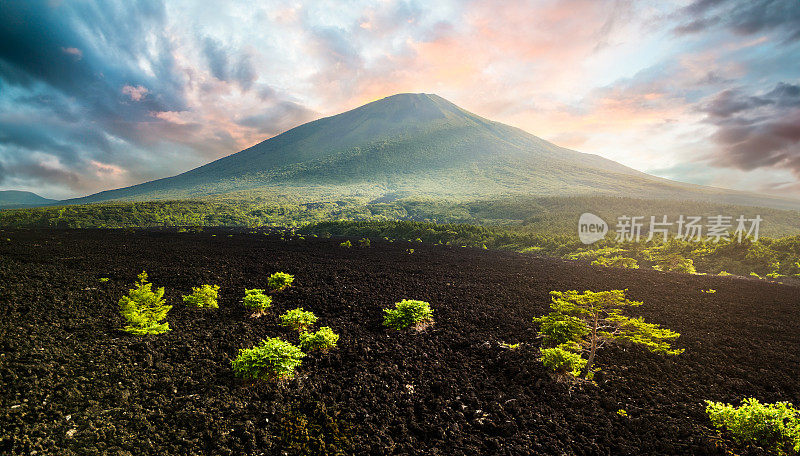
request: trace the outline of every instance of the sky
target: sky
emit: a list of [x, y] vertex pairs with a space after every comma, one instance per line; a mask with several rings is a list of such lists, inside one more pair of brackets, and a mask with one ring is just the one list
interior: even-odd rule
[[335, 114], [396, 93], [421, 92], [437, 94], [478, 115], [515, 126], [562, 146], [597, 154], [648, 173], [686, 182], [800, 198], [800, 0], [698, 0], [432, 1], [235, 1], [217, 2], [161, 0], [2, 0], [0, 11], [0, 190], [28, 190], [49, 198], [76, 197], [180, 173], [238, 151], [310, 120]]

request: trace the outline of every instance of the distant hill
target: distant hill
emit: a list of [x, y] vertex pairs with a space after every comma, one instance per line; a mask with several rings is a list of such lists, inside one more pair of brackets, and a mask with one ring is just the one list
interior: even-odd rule
[[232, 193], [249, 194], [282, 192], [307, 201], [348, 197], [383, 202], [409, 197], [430, 197], [461, 201], [512, 196], [591, 195], [634, 196], [642, 198], [689, 200], [800, 210], [800, 201], [681, 183], [648, 175], [596, 155], [586, 154], [560, 147], [519, 129], [472, 114], [434, 94], [398, 94], [343, 113], [304, 124], [249, 148], [176, 176], [66, 201], [65, 205], [116, 200], [135, 200], [184, 199]]
[[5, 191], [0, 191], [0, 209], [47, 205], [57, 202], [57, 200], [44, 198], [32, 192], [11, 190], [7, 190]]

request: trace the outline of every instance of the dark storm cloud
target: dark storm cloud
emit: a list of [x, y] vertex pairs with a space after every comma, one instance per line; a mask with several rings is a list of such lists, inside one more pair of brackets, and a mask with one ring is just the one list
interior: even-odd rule
[[[164, 27], [164, 7], [160, 1], [141, 0], [128, 2], [82, 2], [58, 3], [41, 1], [7, 2], [0, 11], [0, 100], [13, 103], [16, 111], [3, 113], [0, 120], [0, 159], [4, 160], [5, 174], [20, 179], [27, 178], [31, 186], [37, 182], [60, 183], [76, 191], [88, 188], [79, 177], [92, 161], [108, 159], [112, 154], [109, 136], [136, 147], [146, 144], [152, 139], [137, 128], [137, 123], [154, 123], [153, 112], [184, 110], [186, 105], [182, 95], [182, 76], [176, 68], [168, 40], [156, 32]], [[47, 153], [59, 166], [47, 162], [40, 153]], [[147, 73], [137, 63], [146, 62], [150, 69]], [[149, 45], [144, 41], [151, 36]]]
[[[15, 98], [14, 101], [20, 105], [28, 106], [40, 111], [51, 113], [55, 118], [67, 123], [74, 123], [79, 122], [81, 118], [79, 110], [74, 106], [59, 97], [52, 94], [38, 94], [36, 95], [26, 95]], [[3, 88], [0, 82], [0, 90]]]
[[765, 97], [751, 96], [745, 96], [738, 91], [729, 89], [721, 92], [705, 106], [705, 111], [715, 118], [727, 118], [735, 114], [745, 111], [751, 110], [762, 106], [774, 104], [774, 100]]
[[227, 54], [223, 49], [221, 43], [214, 39], [209, 37], [207, 37], [204, 41], [203, 51], [208, 63], [212, 75], [216, 78], [223, 81], [228, 81], [229, 77], [228, 67], [229, 65]]
[[[77, 98], [97, 116], [141, 116], [152, 110], [176, 110], [184, 107], [179, 93], [168, 89], [181, 85], [170, 55], [169, 44], [163, 39], [157, 41], [157, 55], [148, 55], [142, 50], [146, 48], [143, 38], [162, 25], [163, 17], [158, 13], [160, 2], [142, 0], [123, 4], [104, 2], [102, 6], [84, 2], [70, 4], [71, 10], [64, 6], [53, 6], [48, 2], [8, 2], [0, 14], [0, 59], [4, 64], [0, 69], [0, 76], [9, 83], [28, 87], [37, 82], [44, 83], [56, 90]], [[127, 84], [145, 86], [154, 94], [142, 105], [125, 104], [120, 92], [121, 87]], [[147, 60], [153, 69], [154, 76], [149, 76], [130, 62], [136, 62], [141, 58]], [[115, 59], [111, 61], [104, 51], [96, 48], [95, 43], [103, 43], [106, 50], [113, 51]], [[82, 55], [80, 60], [73, 55], [62, 50], [68, 48], [79, 49]], [[76, 23], [88, 33], [89, 38], [75, 31]]]
[[0, 123], [0, 142], [6, 146], [15, 146], [21, 149], [44, 151], [51, 152], [67, 160], [77, 160], [77, 155], [76, 150], [71, 145], [63, 143], [53, 138], [46, 129], [33, 129], [27, 125], [13, 124], [5, 122]]
[[28, 178], [62, 184], [72, 187], [81, 188], [81, 176], [77, 173], [73, 171], [57, 168], [49, 167], [44, 164], [36, 162], [27, 162], [14, 166], [11, 170], [15, 176], [24, 176]]
[[242, 54], [239, 58], [233, 73], [233, 77], [239, 84], [242, 89], [246, 91], [250, 89], [257, 78], [258, 75], [253, 65], [251, 56], [248, 54]]
[[[226, 131], [233, 123], [213, 109], [205, 110], [205, 105], [236, 110], [236, 106], [224, 99], [230, 89], [209, 82], [216, 78], [248, 91], [254, 88], [269, 95], [265, 100], [265, 113], [259, 118], [251, 115], [241, 126], [273, 134], [310, 118], [308, 111], [258, 81], [255, 50], [235, 48], [211, 38], [174, 34], [163, 0], [54, 2], [47, 0], [4, 2], [0, 16], [0, 185], [33, 188], [43, 185], [63, 196], [132, 184], [177, 173], [241, 149], [241, 143], [253, 141], [241, 132]], [[178, 58], [185, 49], [198, 49], [203, 60], [197, 65]], [[204, 63], [213, 78], [204, 77]]]
[[679, 17], [683, 18], [682, 23], [674, 29], [678, 34], [689, 34], [703, 32], [715, 27], [724, 27], [742, 35], [750, 35], [780, 29], [785, 30], [786, 42], [792, 42], [800, 37], [800, 2], [793, 0], [698, 0], [679, 11]]
[[713, 138], [720, 147], [719, 154], [711, 159], [713, 164], [747, 170], [765, 167], [775, 167], [787, 169], [800, 176], [800, 85], [785, 83], [778, 83], [775, 88], [766, 93], [759, 95], [746, 94], [740, 89], [731, 89], [718, 93], [702, 106], [702, 110], [708, 115], [706, 120], [717, 128]]
[[37, 182], [47, 182], [51, 184], [58, 184], [76, 188], [82, 188], [81, 177], [77, 172], [58, 166], [58, 164], [41, 161], [35, 154], [19, 153], [13, 153], [14, 150], [20, 151], [14, 145], [6, 148], [6, 152], [11, 149], [12, 153], [0, 153], [0, 185], [13, 184], [32, 181]]
[[348, 33], [346, 30], [334, 27], [312, 27], [310, 31], [317, 49], [325, 64], [338, 69], [357, 69], [363, 67], [363, 61], [359, 50], [348, 37]]
[[250, 89], [257, 78], [257, 73], [253, 65], [251, 55], [242, 52], [233, 62], [229, 57], [231, 51], [227, 49], [218, 41], [207, 36], [204, 40], [203, 52], [209, 66], [212, 76], [221, 81], [238, 83], [241, 88], [246, 91]]
[[259, 114], [253, 116], [249, 116], [237, 122], [240, 125], [255, 128], [262, 134], [271, 136], [279, 134], [298, 125], [309, 121], [317, 117], [317, 113], [295, 103], [287, 101], [276, 101], [270, 108]]

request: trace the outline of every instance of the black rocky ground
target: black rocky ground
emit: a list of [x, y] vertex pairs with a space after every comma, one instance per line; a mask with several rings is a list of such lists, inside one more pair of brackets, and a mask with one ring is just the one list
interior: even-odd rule
[[[0, 454], [94, 455], [425, 454], [437, 455], [608, 454], [765, 454], [758, 448], [737, 446], [711, 428], [704, 411], [703, 399], [736, 402], [751, 395], [765, 401], [787, 400], [800, 404], [800, 319], [800, 288], [751, 280], [597, 268], [564, 261], [490, 251], [376, 241], [368, 248], [343, 249], [337, 239], [283, 239], [278, 235], [219, 230], [191, 233], [144, 231], [5, 231], [0, 234]], [[569, 383], [552, 378], [537, 360], [539, 344], [530, 318], [547, 311], [550, 290], [628, 288], [630, 298], [645, 301], [638, 313], [683, 334], [676, 345], [687, 350], [681, 357], [664, 358], [636, 348], [612, 347], [598, 354], [603, 373], [595, 385]], [[280, 336], [295, 342], [296, 336], [277, 325], [277, 314], [299, 306], [318, 314], [320, 326], [329, 326], [342, 335], [337, 351], [306, 357], [296, 379], [283, 385], [246, 383], [234, 377], [229, 364], [240, 348], [250, 347], [265, 337]], [[170, 334], [138, 338], [121, 332], [117, 302], [144, 269], [154, 284], [168, 289]], [[424, 299], [434, 306], [436, 324], [419, 335], [382, 328], [382, 309], [404, 298]], [[295, 286], [276, 295], [270, 315], [252, 320], [239, 302], [245, 288], [266, 287], [266, 277], [277, 270], [296, 274]], [[204, 282], [222, 286], [219, 310], [195, 310], [185, 307], [179, 297]], [[522, 343], [518, 349], [503, 348], [502, 343]]]

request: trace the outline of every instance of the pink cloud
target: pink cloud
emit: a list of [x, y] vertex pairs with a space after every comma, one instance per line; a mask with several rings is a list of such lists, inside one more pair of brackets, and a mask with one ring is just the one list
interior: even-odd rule
[[[502, 114], [490, 108], [498, 106], [521, 105], [520, 101], [535, 100], [539, 103], [555, 96], [580, 93], [591, 87], [596, 76], [585, 65], [602, 48], [629, 37], [626, 15], [600, 2], [588, 0], [572, 0], [564, 2], [539, 2], [534, 4], [524, 1], [504, 2], [500, 9], [494, 1], [477, 0], [469, 3], [463, 12], [449, 24], [439, 23], [420, 31], [406, 33], [406, 38], [399, 49], [393, 40], [392, 51], [350, 73], [354, 91], [326, 90], [337, 84], [320, 85], [322, 96], [336, 104], [335, 97], [350, 96], [341, 104], [350, 108], [362, 102], [404, 91], [436, 92], [457, 103], [469, 105], [472, 100], [487, 100], [474, 103], [472, 107], [489, 109], [483, 111], [487, 116]], [[357, 25], [371, 42], [386, 39], [383, 23], [368, 12]], [[398, 32], [395, 25], [388, 26], [396, 41]]]
[[77, 48], [73, 47], [62, 47], [61, 50], [66, 54], [74, 56], [76, 60], [80, 60], [81, 59], [83, 55], [81, 50]]
[[123, 168], [115, 165], [103, 163], [95, 160], [91, 160], [90, 163], [95, 169], [95, 174], [99, 177], [114, 176], [114, 177], [122, 175], [126, 172]]
[[122, 89], [122, 93], [129, 96], [132, 101], [140, 101], [145, 98], [149, 90], [143, 86], [140, 85], [138, 86], [125, 85]]

